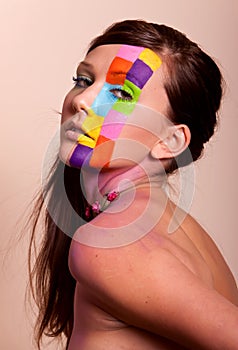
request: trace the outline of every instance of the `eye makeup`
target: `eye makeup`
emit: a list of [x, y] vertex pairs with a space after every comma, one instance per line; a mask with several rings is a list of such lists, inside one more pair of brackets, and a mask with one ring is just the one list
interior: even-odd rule
[[77, 75], [79, 76], [75, 77], [72, 78], [75, 84], [75, 86], [82, 88], [86, 88], [91, 85], [92, 85], [93, 81], [89, 77], [82, 75]]

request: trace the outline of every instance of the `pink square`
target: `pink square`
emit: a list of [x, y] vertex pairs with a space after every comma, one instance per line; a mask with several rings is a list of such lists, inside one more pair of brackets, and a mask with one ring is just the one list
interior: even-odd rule
[[127, 117], [127, 116], [115, 110], [110, 110], [106, 117], [105, 117], [103, 125], [102, 125], [100, 134], [112, 140], [116, 140], [120, 134], [121, 131], [126, 121]]
[[135, 61], [138, 57], [140, 54], [144, 49], [143, 47], [139, 47], [130, 45], [122, 45], [119, 50], [117, 54], [117, 56], [125, 59], [132, 62], [136, 62]]

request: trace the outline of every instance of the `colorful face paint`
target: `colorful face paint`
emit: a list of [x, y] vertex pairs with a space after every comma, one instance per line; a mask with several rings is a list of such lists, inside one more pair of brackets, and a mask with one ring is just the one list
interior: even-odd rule
[[[119, 50], [116, 57], [113, 60], [106, 75], [106, 80], [102, 88], [96, 98], [93, 102], [87, 116], [82, 125], [82, 130], [88, 135], [80, 135], [76, 146], [70, 158], [70, 165], [74, 167], [81, 167], [84, 162], [93, 167], [100, 167], [104, 164], [109, 165], [114, 148], [115, 142], [119, 137], [128, 117], [133, 111], [143, 88], [156, 70], [160, 67], [162, 62], [158, 55], [151, 50], [146, 48], [127, 45], [122, 45]], [[100, 158], [95, 149], [99, 146], [103, 146], [103, 152], [100, 153]]]

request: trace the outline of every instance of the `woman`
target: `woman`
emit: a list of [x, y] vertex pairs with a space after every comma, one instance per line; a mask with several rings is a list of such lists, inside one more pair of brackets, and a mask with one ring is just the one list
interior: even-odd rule
[[[31, 285], [40, 310], [37, 322], [37, 339], [39, 348], [44, 333], [51, 337], [66, 336], [68, 350], [85, 349], [238, 349], [238, 290], [232, 274], [211, 238], [192, 217], [176, 207], [167, 196], [164, 187], [167, 175], [199, 158], [205, 144], [213, 134], [222, 95], [222, 76], [215, 62], [196, 45], [179, 32], [166, 26], [134, 20], [128, 20], [114, 24], [92, 42], [84, 61], [79, 64], [74, 80], [75, 85], [65, 98], [62, 113], [61, 142], [58, 159], [51, 176], [45, 186], [36, 206], [30, 253], [34, 244], [37, 224], [43, 211], [43, 201], [47, 199], [47, 208], [45, 212], [45, 232], [40, 250], [31, 273]], [[172, 234], [170, 228], [175, 212], [179, 212]]]

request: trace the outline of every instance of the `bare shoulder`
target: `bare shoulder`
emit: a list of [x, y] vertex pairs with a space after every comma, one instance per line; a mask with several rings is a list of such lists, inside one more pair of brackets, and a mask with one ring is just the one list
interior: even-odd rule
[[[116, 244], [112, 244], [113, 248], [96, 248], [97, 244], [102, 247], [103, 238], [111, 235], [109, 222], [113, 219], [113, 225], [114, 227], [112, 236], [114, 240], [121, 235], [121, 226], [115, 229], [115, 223], [122, 223], [122, 219], [102, 213], [96, 220], [95, 225], [87, 224], [80, 228], [76, 233], [74, 242], [71, 247], [70, 262], [72, 273], [82, 274], [93, 266], [93, 271], [99, 276], [102, 270], [105, 277], [105, 270], [113, 274], [116, 268], [116, 275], [129, 273], [128, 270], [133, 268], [134, 274], [139, 270], [146, 274], [144, 270], [144, 266], [149, 266], [154, 269], [156, 277], [158, 276], [161, 266], [164, 273], [173, 262], [173, 268], [176, 274], [180, 264], [208, 287], [213, 288], [219, 293], [236, 305], [238, 305], [238, 292], [235, 280], [224, 258], [220, 252], [217, 246], [210, 236], [194, 218], [188, 214], [183, 215], [185, 218], [182, 223], [173, 234], [168, 235], [166, 229], [173, 213], [173, 209], [169, 205], [157, 226], [151, 231], [144, 235], [133, 243], [124, 245]], [[129, 237], [141, 229], [136, 223], [134, 226], [123, 225], [129, 229], [124, 233]], [[81, 243], [85, 240], [86, 244], [78, 244], [76, 238], [80, 236]], [[89, 278], [93, 275], [91, 270], [90, 274], [86, 273]]]
[[213, 286], [215, 289], [229, 300], [238, 306], [238, 291], [236, 282], [234, 277], [225, 259], [216, 243], [201, 225], [191, 216], [187, 215], [182, 225], [183, 230], [192, 242], [199, 252], [204, 261], [211, 272], [213, 281]]
[[[214, 346], [213, 342], [220, 344], [216, 349], [238, 349], [238, 334], [234, 331], [238, 322], [238, 310], [234, 305], [224, 298], [212, 288], [203, 283], [199, 277], [163, 244], [163, 237], [155, 240], [147, 235], [144, 239], [122, 247], [104, 249], [86, 246], [73, 240], [70, 252], [70, 264], [71, 272], [77, 280], [87, 286], [96, 303], [110, 315], [126, 323], [166, 337], [180, 344], [194, 349], [199, 348], [210, 349]], [[224, 314], [226, 321], [224, 325]]]

